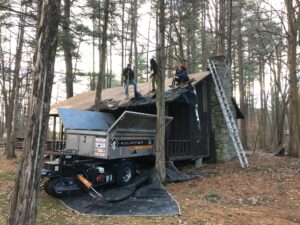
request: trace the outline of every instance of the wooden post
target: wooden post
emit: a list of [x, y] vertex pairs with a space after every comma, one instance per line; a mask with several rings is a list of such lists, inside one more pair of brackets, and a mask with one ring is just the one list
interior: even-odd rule
[[63, 132], [64, 128], [63, 124], [61, 121], [60, 130], [60, 139], [58, 140], [63, 140], [64, 138], [64, 130]]
[[53, 128], [52, 139], [54, 142], [56, 139], [56, 120], [57, 116], [56, 115], [52, 118], [54, 118], [53, 124]]

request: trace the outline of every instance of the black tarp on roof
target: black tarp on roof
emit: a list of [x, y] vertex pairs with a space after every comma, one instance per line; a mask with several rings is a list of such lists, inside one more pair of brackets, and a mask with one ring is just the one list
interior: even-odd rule
[[[191, 84], [188, 84], [188, 85], [169, 90], [165, 92], [165, 102], [175, 102], [173, 101], [190, 104], [195, 104], [196, 100], [197, 101], [195, 96], [193, 92]], [[132, 98], [130, 101], [120, 104], [112, 99], [111, 99], [104, 101], [109, 107], [111, 111], [112, 110], [122, 108], [127, 108], [145, 105], [149, 105], [156, 104], [156, 95], [157, 94], [154, 93], [147, 95], [137, 98]]]
[[245, 117], [243, 113], [240, 109], [237, 103], [235, 98], [233, 97], [231, 97], [231, 100], [236, 112], [236, 118], [239, 119], [245, 119]]

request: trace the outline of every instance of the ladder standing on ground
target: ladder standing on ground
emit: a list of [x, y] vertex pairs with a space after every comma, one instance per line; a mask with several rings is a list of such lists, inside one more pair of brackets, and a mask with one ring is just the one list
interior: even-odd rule
[[237, 127], [233, 116], [230, 107], [229, 103], [224, 91], [219, 75], [216, 68], [215, 63], [208, 60], [208, 65], [214, 81], [215, 85], [216, 93], [221, 106], [222, 111], [232, 140], [238, 157], [242, 168], [246, 168], [250, 166], [249, 165], [247, 158], [240, 140]]

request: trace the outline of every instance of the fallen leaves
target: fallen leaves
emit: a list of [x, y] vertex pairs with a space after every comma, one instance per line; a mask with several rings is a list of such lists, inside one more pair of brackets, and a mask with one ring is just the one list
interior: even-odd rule
[[[204, 177], [182, 183], [171, 184], [167, 184], [166, 188], [181, 205], [182, 216], [166, 217], [98, 217], [79, 215], [63, 206], [61, 202], [47, 195], [42, 191], [40, 196], [40, 200], [38, 222], [39, 225], [53, 224], [66, 225], [88, 224], [93, 225], [99, 224], [110, 225], [139, 225], [168, 224], [194, 225], [223, 224], [237, 225], [244, 224], [278, 224], [287, 225], [300, 223], [300, 159], [285, 157], [275, 157], [273, 154], [257, 151], [255, 155], [248, 156], [251, 167], [248, 171], [241, 169], [238, 160], [232, 161], [225, 164], [203, 164]], [[4, 174], [0, 183], [0, 224], [4, 224], [8, 211], [8, 197], [14, 183], [12, 178], [16, 170], [18, 164], [17, 160], [6, 160], [0, 157], [0, 174]]]

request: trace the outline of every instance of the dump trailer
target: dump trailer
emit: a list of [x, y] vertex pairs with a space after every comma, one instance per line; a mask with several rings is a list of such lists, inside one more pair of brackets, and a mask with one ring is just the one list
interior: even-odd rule
[[[47, 177], [44, 187], [46, 192], [51, 196], [59, 197], [69, 192], [76, 191], [81, 189], [94, 190], [104, 185], [108, 184], [125, 185], [130, 183], [135, 178], [135, 168], [136, 162], [148, 157], [155, 157], [156, 120], [158, 116], [151, 114], [141, 113], [129, 111], [125, 111], [116, 120], [111, 113], [96, 112], [70, 109], [58, 109], [59, 115], [63, 123], [65, 129], [66, 147], [60, 157], [53, 161], [45, 162], [42, 176]], [[166, 126], [172, 121], [173, 117], [166, 117]]]

